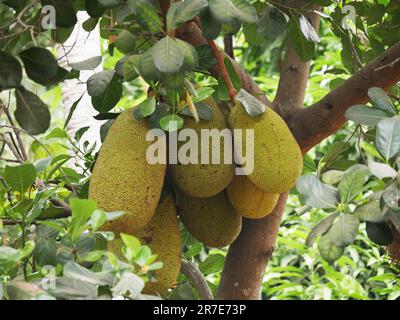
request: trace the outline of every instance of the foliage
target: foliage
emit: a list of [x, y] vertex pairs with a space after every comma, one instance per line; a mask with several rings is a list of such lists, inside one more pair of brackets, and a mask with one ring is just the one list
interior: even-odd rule
[[[315, 13], [322, 17], [319, 35], [308, 20], [309, 9], [282, 5], [277, 1], [220, 0], [189, 0], [173, 3], [163, 20], [158, 0], [1, 0], [0, 5], [0, 192], [0, 298], [12, 299], [75, 298], [142, 298], [141, 291], [145, 282], [153, 279], [153, 271], [163, 266], [146, 247], [130, 236], [125, 236], [124, 262], [106, 249], [107, 242], [113, 240], [113, 234], [99, 229], [106, 220], [115, 219], [123, 213], [104, 212], [87, 198], [88, 182], [96, 156], [96, 145], [81, 139], [87, 128], [81, 128], [74, 137], [69, 137], [65, 130], [82, 97], [74, 103], [67, 118], [61, 120], [58, 113], [60, 94], [59, 86], [65, 79], [79, 79], [81, 70], [93, 72], [86, 84], [98, 120], [110, 120], [102, 128], [103, 139], [109, 125], [122, 109], [136, 105], [134, 117], [148, 119], [151, 126], [171, 131], [181, 128], [187, 116], [208, 120], [212, 118], [211, 108], [203, 101], [212, 95], [218, 102], [230, 102], [229, 90], [222, 78], [215, 78], [207, 71], [217, 63], [210, 45], [194, 46], [176, 37], [176, 29], [193, 20], [199, 21], [206, 39], [219, 41], [220, 36], [235, 37], [235, 57], [254, 78], [269, 98], [274, 96], [284, 46], [289, 41], [302, 61], [313, 61], [306, 99], [306, 105], [318, 100], [399, 40], [400, 6], [396, 0], [360, 1], [345, 2], [356, 10], [355, 20], [350, 20], [341, 2], [313, 0]], [[347, 111], [348, 125], [305, 155], [303, 175], [292, 192], [275, 254], [264, 277], [263, 298], [341, 299], [394, 299], [399, 298], [398, 271], [385, 260], [383, 247], [392, 241], [394, 229], [400, 232], [398, 175], [400, 146], [399, 89], [398, 85], [387, 94], [380, 88], [370, 88], [371, 105], [355, 105]], [[101, 57], [97, 56], [61, 67], [54, 53], [55, 45], [65, 43], [76, 23], [77, 10], [85, 10], [91, 16], [82, 26], [89, 32], [98, 25], [105, 49]], [[191, 237], [182, 226], [185, 259], [196, 261], [215, 294], [227, 250], [210, 250]], [[241, 102], [251, 116], [264, 112], [265, 106], [244, 90], [230, 60], [225, 58], [225, 67]], [[200, 298], [196, 290], [182, 274], [177, 285], [168, 298]], [[55, 11], [55, 24], [46, 29], [43, 24], [47, 17], [41, 7], [53, 4]], [[50, 272], [56, 282], [56, 290], [52, 290]], [[146, 92], [141, 91], [143, 80], [150, 89]], [[105, 71], [94, 72], [100, 63]]]

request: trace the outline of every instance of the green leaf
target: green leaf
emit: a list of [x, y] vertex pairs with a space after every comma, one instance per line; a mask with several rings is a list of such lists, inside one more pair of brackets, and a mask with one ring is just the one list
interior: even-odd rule
[[166, 19], [167, 19], [167, 28], [169, 31], [174, 30], [181, 26], [188, 21], [201, 14], [208, 6], [208, 2], [205, 0], [192, 0], [190, 1], [185, 1], [172, 4], [168, 11]]
[[80, 199], [74, 198], [70, 200], [69, 204], [71, 208], [72, 212], [72, 218], [78, 220], [80, 224], [86, 223], [86, 222], [91, 216], [95, 210], [96, 208], [96, 202], [90, 199]]
[[130, 55], [123, 64], [123, 74], [125, 81], [131, 81], [135, 79], [139, 76], [139, 64], [141, 57], [141, 55]]
[[371, 99], [374, 104], [375, 105], [380, 109], [384, 111], [387, 111], [394, 115], [398, 114], [397, 113], [396, 109], [395, 109], [391, 100], [384, 90], [382, 88], [374, 87], [373, 87], [368, 90], [368, 95]]
[[390, 165], [383, 163], [376, 162], [370, 159], [368, 159], [368, 167], [372, 174], [376, 176], [376, 177], [380, 179], [389, 178], [396, 178], [398, 174], [396, 170], [393, 169]]
[[375, 143], [376, 147], [378, 150], [386, 160], [389, 160], [400, 152], [400, 116], [394, 116], [396, 117], [381, 120], [377, 125], [377, 129]]
[[242, 104], [248, 114], [253, 117], [256, 117], [264, 113], [266, 110], [265, 104], [242, 88], [235, 98], [237, 100]]
[[102, 61], [102, 57], [100, 56], [96, 56], [89, 58], [79, 62], [74, 63], [70, 63], [71, 68], [75, 69], [76, 70], [95, 70], [97, 66], [99, 66]]
[[144, 118], [150, 115], [155, 111], [156, 105], [156, 101], [155, 97], [149, 97], [140, 104], [139, 107]]
[[301, 30], [297, 17], [291, 17], [289, 24], [289, 35], [292, 44], [296, 52], [299, 56], [302, 61], [305, 62], [312, 60], [314, 56], [315, 52], [315, 43], [307, 40], [304, 36], [303, 32]]
[[308, 20], [304, 15], [300, 15], [299, 21], [300, 23], [300, 28], [305, 38], [309, 41], [315, 42], [316, 43], [320, 42], [320, 39], [317, 33], [314, 28]]
[[372, 126], [376, 126], [379, 121], [388, 117], [390, 115], [385, 111], [361, 105], [354, 105], [346, 111], [345, 115], [347, 119], [352, 121], [356, 124], [361, 125]]
[[306, 204], [312, 207], [319, 208], [335, 208], [337, 203], [337, 199], [338, 197], [336, 189], [332, 187], [321, 182], [317, 177], [313, 175], [307, 174], [299, 178], [296, 183], [296, 187], [298, 191], [304, 198]]
[[238, 18], [241, 22], [250, 23], [256, 23], [258, 20], [257, 12], [254, 6], [249, 1], [245, 0], [232, 0], [233, 5], [239, 10], [240, 14]]
[[98, 3], [104, 7], [109, 8], [114, 8], [119, 5], [120, 1], [121, 0], [97, 0]]
[[176, 131], [183, 127], [184, 122], [182, 118], [180, 116], [172, 114], [164, 117], [160, 119], [160, 124], [161, 128], [165, 131], [170, 132]]
[[113, 78], [115, 73], [113, 70], [106, 70], [93, 74], [87, 81], [87, 86], [88, 94], [91, 96], [98, 96], [103, 95], [104, 91], [105, 92], [107, 87]]
[[90, 224], [92, 227], [93, 231], [95, 231], [99, 229], [106, 221], [106, 215], [104, 211], [102, 210], [95, 210], [91, 216], [90, 220]]
[[0, 91], [7, 89], [15, 88], [19, 86], [21, 82], [22, 78], [22, 68], [18, 60], [12, 56], [5, 52], [0, 51], [0, 71], [1, 69], [0, 78]]
[[382, 246], [386, 246], [392, 243], [394, 239], [393, 233], [387, 223], [378, 223], [368, 222], [367, 220], [366, 226], [366, 230], [368, 238], [375, 243]]
[[108, 285], [112, 285], [114, 278], [111, 273], [101, 272], [103, 273], [97, 273], [89, 270], [81, 266], [77, 263], [73, 261], [68, 261], [64, 266], [63, 272], [64, 276], [69, 279], [82, 281], [90, 284], [107, 286]]
[[118, 81], [115, 76], [113, 80], [114, 81], [111, 81], [104, 94], [100, 96], [92, 97], [92, 103], [94, 108], [101, 113], [105, 113], [109, 111], [115, 107], [120, 100], [122, 95], [122, 84], [118, 82]]
[[[201, 102], [199, 102], [195, 104], [199, 119], [207, 121], [211, 120], [213, 117], [213, 110], [208, 104]], [[186, 105], [181, 111], [180, 114], [183, 115], [188, 116], [193, 118], [193, 114], [192, 113]]]
[[370, 172], [368, 168], [364, 165], [360, 165], [356, 164], [358, 165], [353, 166], [347, 170], [344, 174], [342, 179], [338, 186], [338, 188], [342, 203], [347, 204], [353, 199], [362, 191], [363, 187], [368, 180], [370, 176]]
[[208, 69], [216, 64], [216, 60], [209, 45], [204, 45], [198, 46], [195, 48], [197, 52], [198, 58], [198, 66], [203, 69]]
[[209, 255], [206, 260], [202, 261], [199, 266], [200, 271], [205, 275], [207, 275], [219, 272], [223, 269], [225, 258], [223, 255], [219, 254], [212, 254], [214, 255]]
[[38, 96], [27, 90], [21, 87], [15, 91], [16, 99], [16, 110], [14, 114], [17, 121], [20, 126], [29, 133], [33, 135], [40, 134], [46, 132], [50, 125], [50, 113], [47, 106]]
[[207, 39], [211, 40], [215, 40], [219, 35], [221, 33], [222, 27], [222, 23], [215, 19], [214, 18], [209, 9], [206, 9], [200, 17], [201, 23], [202, 28], [201, 28], [203, 36]]
[[339, 213], [333, 213], [319, 222], [310, 232], [307, 237], [305, 244], [310, 247], [313, 245], [314, 241], [315, 238], [326, 233], [331, 227], [336, 218], [339, 216]]
[[47, 79], [56, 75], [59, 67], [52, 53], [46, 49], [42, 48], [35, 47], [22, 51], [19, 55], [23, 62], [25, 67], [25, 70], [29, 78], [38, 83], [43, 85], [47, 85]]
[[181, 54], [182, 54], [184, 58], [183, 65], [183, 69], [186, 70], [190, 71], [194, 69], [194, 68], [198, 66], [199, 60], [196, 49], [193, 46], [186, 42], [179, 39], [176, 39], [177, 43], [181, 50]]
[[144, 0], [129, 0], [129, 6], [135, 16], [137, 22], [144, 28], [153, 33], [163, 32], [163, 24], [159, 14], [156, 8], [150, 3]]
[[141, 244], [139, 240], [135, 237], [127, 234], [121, 233], [121, 238], [125, 245], [131, 252], [134, 258], [137, 255], [141, 247]]
[[287, 23], [284, 14], [280, 10], [273, 6], [269, 5], [260, 12], [260, 18], [256, 25], [256, 31], [265, 38], [270, 40], [274, 40], [285, 32], [287, 31]]
[[253, 23], [257, 23], [257, 14], [256, 10], [253, 5], [245, 0], [209, 0], [209, 8], [212, 15], [220, 22], [225, 24], [229, 24], [234, 23], [237, 19], [242, 22]]
[[328, 233], [321, 237], [318, 242], [318, 249], [320, 254], [322, 258], [330, 263], [332, 263], [339, 259], [343, 254], [344, 250], [344, 248], [339, 247], [334, 244], [331, 240], [330, 234]]
[[89, 16], [94, 18], [98, 18], [102, 17], [106, 10], [106, 8], [100, 4], [98, 0], [85, 0], [85, 9], [89, 15]]
[[127, 30], [122, 30], [118, 35], [118, 36], [114, 43], [117, 49], [122, 53], [126, 54], [130, 53], [135, 50], [136, 44], [136, 38], [132, 33]]
[[63, 128], [66, 129], [78, 105], [82, 99], [85, 94], [85, 91], [80, 97], [79, 99], [74, 102], [70, 109], [67, 117], [64, 123], [64, 124]]
[[131, 298], [129, 299], [133, 299], [137, 298], [142, 291], [145, 285], [145, 283], [142, 278], [138, 276], [135, 274], [128, 272], [124, 272], [121, 277], [117, 284], [112, 288], [113, 295], [116, 297], [119, 296], [125, 296]]
[[345, 214], [338, 218], [331, 228], [329, 232], [330, 238], [333, 244], [339, 247], [344, 247], [352, 243], [355, 239], [358, 232], [360, 222], [358, 218], [353, 215]]
[[156, 67], [160, 72], [169, 74], [178, 72], [182, 66], [184, 62], [184, 57], [181, 51], [181, 47], [178, 43], [178, 41], [171, 38], [172, 37], [167, 36], [159, 41], [152, 49], [151, 51], [154, 63]]
[[152, 50], [150, 49], [142, 55], [140, 59], [138, 68], [139, 70], [139, 74], [147, 81], [155, 80], [159, 80], [161, 76], [159, 71], [157, 69], [153, 60], [152, 54]]
[[383, 222], [385, 220], [381, 210], [380, 207], [379, 200], [373, 200], [360, 206], [356, 208], [353, 215], [362, 221], [365, 221], [377, 223]]
[[6, 166], [4, 169], [3, 175], [6, 182], [14, 191], [19, 191], [22, 195], [35, 181], [37, 176], [37, 172], [33, 164], [29, 163], [16, 166]]
[[41, 0], [41, 2], [43, 6], [48, 5], [50, 5], [54, 7], [56, 12], [56, 17], [55, 22], [57, 27], [67, 28], [71, 28], [74, 27], [77, 22], [76, 10], [75, 9], [72, 3], [72, 1], [64, 0]]

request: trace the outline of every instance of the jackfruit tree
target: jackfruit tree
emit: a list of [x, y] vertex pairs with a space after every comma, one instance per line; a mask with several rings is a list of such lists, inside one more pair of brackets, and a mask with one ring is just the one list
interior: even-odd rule
[[[311, 0], [0, 0], [0, 299], [105, 299], [110, 298], [143, 299], [158, 296], [169, 299], [256, 299], [278, 298], [279, 285], [268, 279], [268, 263], [276, 267], [275, 248], [277, 252], [290, 243], [279, 231], [294, 228], [302, 221], [304, 229], [296, 233], [295, 250], [283, 256], [292, 276], [306, 252], [315, 252], [323, 268], [336, 268], [357, 258], [355, 248], [369, 248], [390, 274], [399, 274], [400, 249], [400, 3], [396, 0], [341, 1]], [[101, 146], [82, 138], [89, 127], [82, 127], [71, 137], [66, 128], [85, 95], [89, 96], [96, 120], [101, 121]], [[65, 45], [78, 28], [81, 32], [100, 32], [102, 55], [75, 62]], [[61, 84], [73, 78], [86, 91], [62, 115]], [[378, 289], [365, 289], [367, 298], [399, 298], [400, 283], [378, 296]], [[76, 16], [80, 10], [89, 16], [81, 25]], [[50, 269], [56, 286], [46, 286]], [[302, 285], [296, 278], [281, 286]], [[372, 279], [371, 258], [365, 267]], [[365, 298], [352, 290], [348, 297]], [[92, 73], [86, 81], [81, 81], [82, 73]]]

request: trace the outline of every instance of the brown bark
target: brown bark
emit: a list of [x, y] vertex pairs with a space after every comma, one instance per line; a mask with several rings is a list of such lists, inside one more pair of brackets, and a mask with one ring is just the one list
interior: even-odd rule
[[247, 299], [258, 299], [260, 294], [260, 287], [262, 283], [262, 279], [268, 262], [273, 252], [288, 194], [284, 193], [280, 197], [277, 205], [272, 213], [263, 219], [255, 220], [244, 219], [242, 230], [239, 236], [229, 249], [217, 294], [217, 298], [224, 299], [238, 300]]
[[347, 109], [353, 105], [366, 103], [369, 99], [367, 93], [369, 88], [374, 86], [388, 89], [400, 81], [400, 42], [399, 42], [358, 72], [341, 86], [331, 92], [322, 99], [309, 108], [299, 110], [287, 119], [288, 124], [295, 136], [303, 151], [307, 151], [342, 127], [346, 120], [344, 115]]

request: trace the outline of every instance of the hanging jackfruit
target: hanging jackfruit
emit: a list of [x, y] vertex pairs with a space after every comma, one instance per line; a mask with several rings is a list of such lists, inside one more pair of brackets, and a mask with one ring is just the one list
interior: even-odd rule
[[[229, 119], [229, 123], [232, 129], [254, 129], [254, 170], [248, 176], [251, 182], [264, 191], [270, 193], [282, 193], [290, 190], [301, 173], [303, 163], [301, 151], [296, 141], [286, 123], [279, 115], [269, 108], [260, 116], [253, 117], [249, 116], [241, 104], [236, 104], [232, 111]], [[242, 146], [238, 145], [234, 146], [235, 152], [239, 155], [248, 156], [246, 153], [246, 134], [244, 130], [242, 133]]]
[[146, 157], [146, 151], [151, 142], [146, 141], [146, 135], [149, 129], [147, 122], [143, 120], [138, 121], [134, 118], [132, 110], [122, 112], [111, 126], [95, 164], [89, 187], [89, 197], [97, 202], [97, 206], [108, 212], [119, 211], [126, 212], [120, 219], [109, 221], [103, 226], [104, 230], [114, 231], [118, 237], [120, 232], [130, 233], [145, 227], [153, 217], [162, 189], [166, 166], [162, 164], [148, 164]]
[[232, 243], [240, 233], [242, 224], [242, 218], [234, 209], [229, 201], [225, 192], [222, 192], [212, 197], [206, 198], [194, 198], [183, 194], [178, 209], [181, 220], [190, 233], [197, 239], [210, 247], [215, 247], [219, 248], [224, 247]]
[[[198, 123], [192, 118], [186, 117], [183, 129], [195, 129], [198, 139], [198, 157], [197, 155], [198, 164], [184, 164], [180, 163], [171, 165], [169, 167], [172, 179], [179, 189], [189, 196], [201, 198], [213, 196], [225, 189], [233, 178], [234, 174], [234, 168], [233, 161], [226, 161], [231, 164], [224, 164], [225, 140], [221, 137], [219, 142], [220, 150], [220, 159], [217, 164], [212, 164], [212, 158], [213, 144], [212, 139], [208, 139], [209, 147], [204, 149], [208, 151], [209, 164], [201, 164], [201, 147], [206, 139], [201, 139], [201, 129], [217, 129], [219, 133], [227, 127], [224, 117], [218, 106], [212, 98], [209, 98], [204, 101], [213, 109], [213, 117], [210, 121], [202, 120]], [[227, 144], [228, 151], [232, 156], [232, 140], [230, 139]], [[186, 143], [184, 142], [178, 142], [178, 150]]]
[[[168, 196], [161, 200], [157, 207], [156, 212], [152, 220], [143, 230], [132, 233], [141, 241], [142, 245], [148, 245], [153, 253], [157, 255], [156, 261], [162, 261], [163, 267], [155, 271], [156, 281], [152, 282], [147, 282], [143, 292], [147, 294], [156, 295], [162, 295], [167, 289], [172, 287], [176, 282], [179, 273], [181, 262], [181, 241], [179, 228], [176, 209], [172, 196]], [[118, 238], [109, 243], [108, 249], [115, 254], [122, 260], [125, 260], [121, 252], [123, 244], [122, 240]]]
[[271, 214], [276, 205], [279, 197], [279, 194], [265, 192], [257, 187], [245, 176], [241, 176], [237, 175], [233, 180], [227, 189], [227, 194], [230, 201], [235, 210], [243, 217], [251, 219], [259, 219]]

